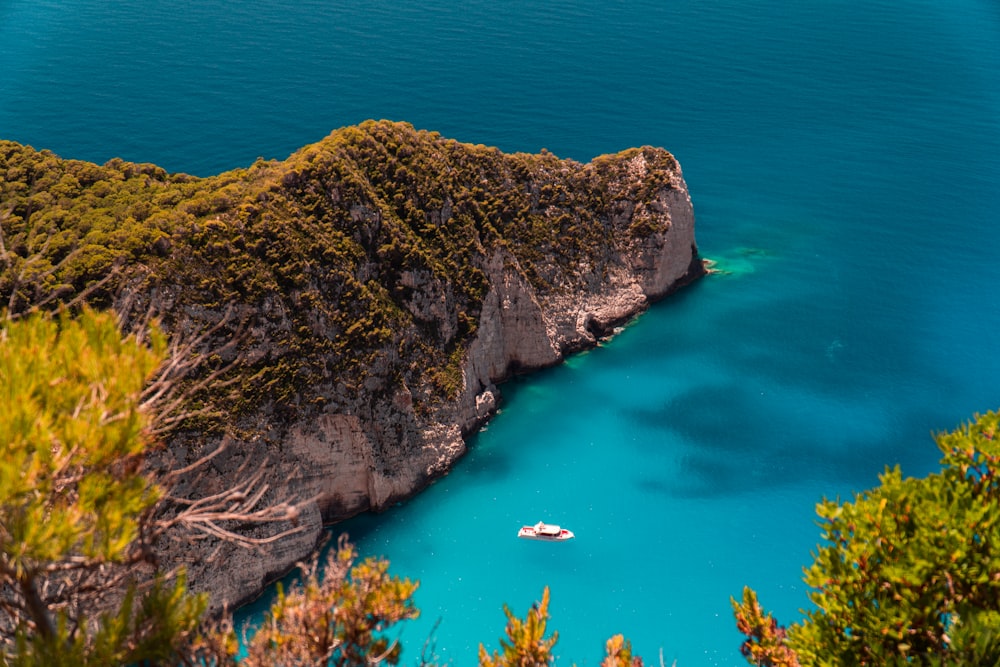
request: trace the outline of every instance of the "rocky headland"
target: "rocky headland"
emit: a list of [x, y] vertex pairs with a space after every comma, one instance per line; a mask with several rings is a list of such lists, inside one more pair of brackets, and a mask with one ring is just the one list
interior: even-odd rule
[[[541, 154], [504, 154], [494, 148], [460, 143], [404, 124], [381, 121], [342, 129], [280, 161], [265, 161], [207, 179], [168, 173], [155, 166], [114, 160], [104, 165], [68, 160], [7, 141], [0, 143], [0, 296], [11, 311], [81, 297], [119, 311], [127, 328], [139, 326], [153, 313], [177, 339], [198, 340], [201, 358], [185, 403], [190, 414], [171, 434], [152, 465], [179, 468], [228, 441], [228, 448], [191, 482], [191, 492], [207, 494], [264, 464], [269, 498], [306, 498], [299, 521], [304, 531], [252, 551], [212, 543], [163, 545], [162, 562], [187, 564], [192, 588], [211, 591], [214, 605], [243, 603], [312, 550], [327, 524], [404, 500], [446, 472], [466, 450], [465, 440], [496, 411], [500, 383], [514, 374], [557, 364], [569, 353], [590, 347], [650, 304], [705, 273], [696, 248], [691, 200], [677, 160], [664, 149], [643, 147], [597, 158], [586, 164]], [[233, 527], [261, 536], [274, 527]], [[198, 378], [214, 378], [202, 389]]]

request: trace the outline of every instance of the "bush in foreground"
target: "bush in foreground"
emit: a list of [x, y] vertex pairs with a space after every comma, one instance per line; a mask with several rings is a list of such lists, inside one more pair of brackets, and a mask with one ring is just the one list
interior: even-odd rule
[[825, 501], [816, 506], [825, 539], [805, 576], [813, 606], [804, 620], [785, 629], [761, 610], [753, 590], [745, 589], [742, 601], [732, 600], [739, 630], [748, 636], [742, 652], [752, 664], [781, 666], [806, 665], [995, 665], [1000, 663], [1000, 417], [992, 411], [935, 438], [943, 454], [941, 472], [922, 479], [903, 478], [898, 466], [882, 474], [879, 487], [856, 496], [852, 502]]

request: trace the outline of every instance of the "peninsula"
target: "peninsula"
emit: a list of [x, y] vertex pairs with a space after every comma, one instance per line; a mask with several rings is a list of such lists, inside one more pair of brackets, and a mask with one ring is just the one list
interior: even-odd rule
[[0, 141], [0, 301], [12, 313], [80, 298], [118, 312], [126, 329], [136, 329], [154, 315], [174, 339], [194, 342], [202, 357], [187, 398], [190, 409], [166, 442], [158, 465], [182, 467], [227, 441], [228, 447], [195, 482], [207, 490], [223, 487], [252, 465], [264, 463], [270, 495], [289, 491], [309, 500], [297, 520], [306, 530], [251, 551], [208, 543], [163, 551], [162, 562], [187, 564], [191, 589], [211, 591], [213, 605], [242, 603], [312, 550], [325, 525], [406, 499], [446, 472], [465, 451], [465, 440], [496, 411], [500, 383], [514, 374], [557, 364], [568, 354], [589, 347], [650, 304], [705, 273], [695, 245], [693, 209], [680, 166], [670, 153], [660, 148], [634, 148], [584, 164], [549, 154], [505, 154], [494, 148], [462, 143], [400, 123], [371, 121], [339, 130], [282, 161], [264, 161], [206, 179], [168, 173], [156, 166], [113, 160], [104, 165], [65, 159], [15, 143]]

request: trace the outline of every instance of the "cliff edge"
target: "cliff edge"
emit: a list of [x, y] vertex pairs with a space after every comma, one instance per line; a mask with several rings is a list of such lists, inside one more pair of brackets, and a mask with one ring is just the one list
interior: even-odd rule
[[178, 337], [200, 335], [208, 354], [201, 376], [219, 372], [227, 389], [202, 390], [191, 399], [204, 409], [174, 432], [156, 465], [185, 465], [227, 439], [229, 446], [194, 483], [205, 493], [221, 487], [255, 463], [266, 462], [270, 488], [311, 499], [300, 519], [306, 531], [253, 552], [212, 546], [165, 549], [163, 562], [187, 564], [192, 588], [211, 591], [215, 605], [243, 603], [313, 549], [324, 525], [405, 499], [445, 473], [465, 451], [465, 439], [496, 411], [500, 383], [511, 375], [559, 363], [566, 354], [589, 347], [644, 308], [704, 273], [695, 245], [693, 209], [680, 166], [669, 152], [650, 146], [599, 157], [586, 164], [542, 154], [504, 154], [493, 148], [461, 143], [399, 123], [381, 121], [342, 129], [280, 161], [259, 161], [249, 168], [201, 179], [116, 160], [102, 166], [60, 158], [9, 142], [0, 143], [0, 222], [6, 247], [0, 278], [0, 296], [13, 310], [50, 299], [65, 300], [79, 294], [116, 309], [133, 326], [153, 312]]

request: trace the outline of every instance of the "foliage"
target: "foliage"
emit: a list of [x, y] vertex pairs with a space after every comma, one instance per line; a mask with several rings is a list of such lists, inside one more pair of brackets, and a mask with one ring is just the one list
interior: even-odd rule
[[643, 667], [643, 662], [641, 657], [632, 655], [631, 642], [619, 634], [608, 639], [606, 643], [606, 655], [600, 667]]
[[388, 561], [370, 558], [355, 566], [356, 553], [342, 536], [337, 548], [330, 551], [321, 576], [315, 559], [309, 567], [301, 566], [303, 577], [287, 594], [279, 585], [278, 596], [262, 626], [247, 643], [247, 656], [241, 663], [247, 667], [280, 667], [296, 665], [331, 665], [337, 667], [379, 662], [396, 665], [400, 660], [401, 647], [396, 641], [390, 642], [382, 633], [396, 623], [419, 615], [412, 598], [418, 584], [388, 574]]
[[[507, 620], [504, 637], [500, 638], [501, 651], [494, 651], [491, 655], [482, 643], [479, 647], [479, 667], [547, 667], [556, 661], [553, 649], [558, 639], [558, 632], [553, 632], [549, 638], [545, 636], [547, 628], [550, 593], [547, 586], [543, 591], [541, 600], [532, 604], [523, 620], [516, 616], [506, 604], [502, 607]], [[601, 667], [644, 667], [641, 657], [633, 655], [631, 643], [620, 634], [611, 637], [605, 643], [606, 654], [601, 663]]]
[[543, 591], [541, 601], [532, 605], [523, 621], [514, 614], [506, 604], [503, 608], [507, 621], [505, 632], [506, 638], [500, 638], [502, 652], [493, 651], [492, 657], [481, 643], [479, 650], [479, 659], [480, 667], [545, 667], [554, 661], [552, 650], [558, 638], [558, 632], [553, 632], [551, 637], [545, 638], [546, 627], [548, 619], [549, 591], [547, 586]]
[[151, 589], [140, 596], [135, 586], [130, 586], [116, 610], [98, 615], [96, 623], [89, 624], [86, 632], [72, 627], [65, 616], [61, 616], [52, 636], [28, 632], [23, 627], [16, 637], [12, 653], [0, 653], [0, 664], [16, 667], [101, 667], [179, 661], [198, 652], [197, 646], [203, 641], [197, 630], [205, 610], [205, 597], [187, 594], [182, 576], [173, 586], [158, 579]]
[[731, 600], [739, 631], [749, 638], [741, 645], [741, 652], [748, 662], [755, 665], [765, 665], [769, 667], [799, 667], [797, 656], [786, 644], [786, 630], [779, 626], [771, 614], [765, 614], [759, 604], [755, 592], [748, 587], [744, 587], [742, 602]]
[[[183, 175], [171, 176], [155, 165], [140, 165], [114, 160], [103, 166], [75, 160], [64, 160], [47, 151], [36, 151], [12, 142], [0, 141], [0, 294], [11, 313], [56, 298], [64, 300], [103, 279], [116, 263], [131, 263], [164, 252], [174, 219], [164, 204], [196, 196], [205, 183]], [[97, 294], [95, 298], [106, 298], [108, 294]]]
[[86, 310], [76, 320], [63, 315], [58, 321], [38, 316], [7, 324], [0, 334], [0, 439], [5, 445], [5, 455], [0, 462], [0, 505], [4, 517], [0, 547], [0, 568], [18, 576], [32, 576], [53, 562], [79, 559], [118, 561], [135, 535], [135, 519], [155, 502], [159, 494], [135, 465], [150, 443], [145, 439], [146, 416], [139, 408], [141, 392], [164, 358], [165, 340], [154, 335], [152, 348], [122, 337], [113, 316]]
[[165, 357], [165, 339], [154, 331], [147, 343], [121, 336], [114, 315], [84, 309], [75, 320], [64, 313], [57, 320], [39, 315], [5, 323], [0, 333], [0, 442], [4, 443], [4, 456], [0, 461], [0, 582], [3, 586], [1, 625], [8, 637], [16, 636], [17, 657], [4, 656], [4, 661], [19, 665], [106, 665], [168, 656], [196, 627], [204, 610], [204, 599], [185, 596], [183, 577], [170, 584], [159, 580], [140, 594], [135, 584], [119, 577], [123, 597], [114, 613], [105, 613], [96, 624], [87, 618], [100, 610], [80, 607], [82, 590], [109, 583], [101, 575], [115, 565], [141, 560], [140, 520], [158, 501], [161, 491], [141, 470], [141, 459], [151, 444], [148, 433], [149, 415], [141, 408], [141, 393]]
[[[992, 411], [949, 433], [938, 434], [936, 441], [943, 454], [941, 472], [922, 479], [903, 478], [898, 467], [884, 472], [876, 489], [857, 495], [852, 502], [823, 501], [817, 507], [825, 541], [805, 575], [814, 607], [803, 621], [790, 627], [784, 646], [794, 651], [802, 665], [889, 664], [991, 665], [1000, 663], [1000, 466], [1000, 443], [997, 439], [1000, 416]], [[773, 656], [774, 645], [750, 636], [751, 660], [759, 654]], [[739, 629], [754, 636], [754, 622]]]

